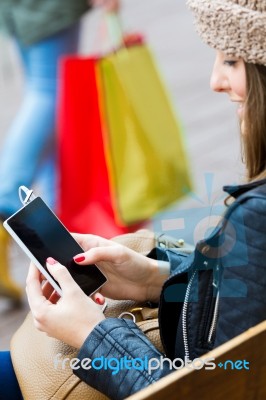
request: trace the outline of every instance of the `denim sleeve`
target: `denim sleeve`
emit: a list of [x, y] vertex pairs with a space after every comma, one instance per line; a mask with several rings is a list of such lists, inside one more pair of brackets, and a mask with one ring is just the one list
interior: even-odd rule
[[[169, 362], [162, 363], [163, 354], [158, 351], [132, 320], [113, 318], [108, 318], [95, 327], [82, 346], [77, 357], [79, 360], [78, 368], [73, 371], [78, 377], [92, 387], [103, 393], [111, 399], [121, 400], [157, 381], [171, 372]], [[91, 359], [90, 365], [90, 369], [82, 368], [82, 360]], [[152, 365], [154, 369], [150, 370]]]
[[171, 275], [177, 272], [180, 265], [186, 260], [187, 260], [189, 256], [191, 259], [191, 253], [194, 257], [192, 250], [190, 255], [188, 252], [178, 248], [168, 249], [167, 248], [155, 247], [148, 255], [148, 257], [161, 261], [169, 262], [170, 266], [170, 275]]

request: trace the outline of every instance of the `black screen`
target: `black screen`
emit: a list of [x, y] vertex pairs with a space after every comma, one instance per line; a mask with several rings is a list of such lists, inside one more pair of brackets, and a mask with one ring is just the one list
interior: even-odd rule
[[73, 278], [86, 294], [89, 295], [99, 288], [106, 280], [104, 276], [95, 265], [79, 266], [74, 262], [73, 257], [80, 253], [83, 253], [83, 250], [49, 208], [39, 196], [18, 212], [8, 220], [8, 224], [33, 255], [46, 270], [49, 273], [46, 267], [46, 260], [49, 256], [53, 258], [63, 265], [67, 267]]

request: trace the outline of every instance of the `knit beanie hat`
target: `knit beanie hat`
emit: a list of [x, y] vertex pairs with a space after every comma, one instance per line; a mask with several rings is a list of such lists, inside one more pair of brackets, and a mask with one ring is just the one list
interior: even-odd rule
[[220, 50], [229, 56], [234, 56], [243, 58], [246, 62], [266, 65], [266, 0], [187, 0], [187, 4], [194, 14], [197, 31], [204, 42], [213, 48]]

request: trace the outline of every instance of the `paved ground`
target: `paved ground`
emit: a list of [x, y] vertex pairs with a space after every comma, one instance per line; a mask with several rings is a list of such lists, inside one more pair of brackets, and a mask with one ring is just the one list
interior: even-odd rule
[[[126, 28], [144, 32], [153, 51], [178, 113], [181, 116], [186, 134], [185, 140], [190, 158], [195, 191], [186, 201], [178, 204], [170, 212], [160, 215], [154, 222], [154, 227], [182, 236], [191, 241], [195, 240], [212, 225], [216, 214], [221, 211], [219, 202], [222, 184], [239, 181], [243, 175], [239, 152], [236, 114], [233, 106], [225, 96], [212, 93], [209, 88], [209, 78], [215, 53], [201, 43], [193, 28], [191, 16], [186, 8], [183, 0], [122, 0], [123, 4], [122, 17]], [[1, 43], [0, 58], [0, 145], [21, 101], [22, 87], [22, 79], [20, 67], [13, 48], [9, 43], [5, 52]], [[6, 301], [0, 299], [0, 349], [8, 348], [10, 338], [23, 319], [28, 310], [26, 302], [21, 309], [12, 309]], [[97, 43], [97, 35], [99, 23], [99, 12], [84, 18], [81, 51], [87, 55]], [[28, 260], [14, 244], [10, 253], [14, 277], [23, 287], [27, 270]], [[181, 216], [185, 221], [185, 229], [181, 230], [179, 223]], [[208, 218], [213, 214], [213, 219]]]

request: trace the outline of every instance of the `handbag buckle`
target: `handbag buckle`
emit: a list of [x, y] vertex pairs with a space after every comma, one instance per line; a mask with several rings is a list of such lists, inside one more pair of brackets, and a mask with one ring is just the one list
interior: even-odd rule
[[124, 312], [119, 315], [119, 318], [121, 318], [126, 315], [131, 316], [132, 319], [134, 323], [144, 321], [143, 316], [141, 312], [143, 309], [143, 307], [137, 307], [133, 308], [128, 311]]
[[132, 318], [133, 322], [137, 323], [140, 322], [153, 319], [158, 318], [158, 308], [154, 309], [146, 307], [134, 307], [128, 311], [124, 312], [119, 315], [119, 318], [121, 318], [126, 315], [130, 316]]
[[129, 315], [132, 319], [134, 323], [136, 323], [136, 319], [134, 314], [130, 312], [122, 312], [119, 316], [118, 318], [122, 318], [127, 315], [128, 317]]
[[140, 322], [143, 321], [143, 317], [142, 313], [143, 307], [135, 307], [130, 310], [130, 314], [131, 313], [134, 315], [135, 319], [136, 322]]

